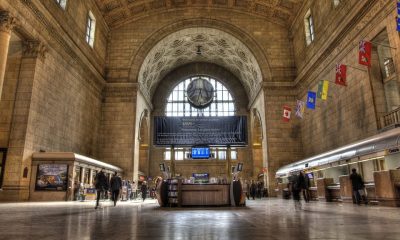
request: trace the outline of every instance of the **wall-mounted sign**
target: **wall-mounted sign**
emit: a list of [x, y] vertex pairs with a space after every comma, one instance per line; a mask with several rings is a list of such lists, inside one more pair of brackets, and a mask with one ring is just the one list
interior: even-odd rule
[[159, 146], [182, 146], [205, 145], [230, 146], [242, 146], [247, 145], [247, 120], [246, 116], [228, 116], [226, 117], [154, 117], [154, 145]]
[[68, 164], [39, 164], [38, 167], [36, 179], [35, 190], [59, 191], [67, 191], [68, 175]]

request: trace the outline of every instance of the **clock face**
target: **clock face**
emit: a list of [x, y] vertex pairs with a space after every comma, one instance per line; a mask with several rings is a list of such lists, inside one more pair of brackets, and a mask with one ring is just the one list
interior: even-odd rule
[[214, 95], [214, 89], [211, 83], [208, 81], [204, 79], [199, 78], [192, 81], [188, 86], [186, 91], [188, 100], [191, 105], [197, 108], [206, 108], [213, 101]]

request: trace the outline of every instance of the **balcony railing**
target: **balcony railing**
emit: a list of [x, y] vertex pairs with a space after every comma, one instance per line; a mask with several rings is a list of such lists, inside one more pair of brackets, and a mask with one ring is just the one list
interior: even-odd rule
[[379, 128], [382, 129], [387, 128], [398, 127], [395, 125], [400, 125], [400, 107], [380, 117]]

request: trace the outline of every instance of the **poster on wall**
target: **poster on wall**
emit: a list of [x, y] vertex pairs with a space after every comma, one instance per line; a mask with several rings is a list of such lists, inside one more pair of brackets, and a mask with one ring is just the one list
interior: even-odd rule
[[35, 188], [35, 190], [58, 191], [67, 191], [68, 175], [68, 164], [39, 164], [38, 167]]

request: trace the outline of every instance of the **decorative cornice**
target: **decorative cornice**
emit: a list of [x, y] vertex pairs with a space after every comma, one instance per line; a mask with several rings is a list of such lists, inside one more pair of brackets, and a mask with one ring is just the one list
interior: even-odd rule
[[46, 53], [48, 52], [47, 48], [42, 42], [38, 41], [24, 41], [23, 44], [23, 57], [30, 58], [38, 58], [44, 61]]
[[0, 10], [0, 31], [2, 32], [11, 33], [11, 31], [14, 27], [16, 24], [16, 18], [13, 17], [8, 11]]

